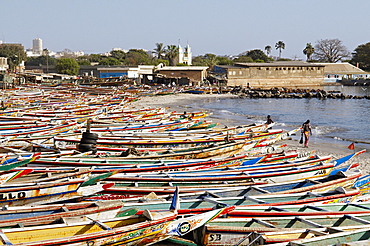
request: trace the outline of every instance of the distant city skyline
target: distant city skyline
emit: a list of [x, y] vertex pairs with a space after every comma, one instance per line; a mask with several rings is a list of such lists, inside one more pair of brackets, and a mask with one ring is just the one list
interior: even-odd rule
[[370, 0], [355, 0], [351, 1], [341, 0], [261, 0], [257, 1], [247, 0], [204, 0], [200, 1], [142, 0], [135, 1], [123, 0], [88, 1], [76, 0], [40, 0], [36, 1], [22, 0], [0, 0], [0, 16], [2, 24], [0, 28], [0, 39], [5, 43], [20, 43], [27, 49], [32, 48], [32, 40], [39, 38], [43, 40], [43, 48], [57, 52], [67, 49], [74, 51], [82, 51], [87, 54], [108, 52], [116, 48], [154, 50], [156, 42], [168, 45], [190, 45], [194, 56], [210, 53], [218, 55], [237, 55], [246, 51], [256, 49], [264, 50], [267, 45], [272, 47], [271, 56], [279, 56], [274, 44], [282, 40], [286, 45], [281, 57], [305, 59], [303, 51], [307, 43], [315, 44], [319, 39], [340, 39], [351, 53], [359, 45], [370, 42], [370, 34], [366, 26], [370, 21]]

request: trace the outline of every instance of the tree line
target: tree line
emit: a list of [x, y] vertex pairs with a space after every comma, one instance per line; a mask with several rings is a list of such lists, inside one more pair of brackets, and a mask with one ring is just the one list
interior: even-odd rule
[[[186, 66], [186, 64], [176, 63], [178, 55], [179, 49], [176, 45], [165, 45], [162, 43], [156, 43], [154, 49], [150, 52], [140, 49], [131, 49], [127, 52], [120, 50], [111, 50], [108, 55], [96, 54], [92, 54], [81, 56], [75, 56], [72, 51], [66, 49], [63, 53], [63, 58], [56, 59], [49, 56], [49, 52], [46, 48], [40, 57], [27, 57], [22, 45], [18, 44], [0, 44], [0, 57], [4, 57], [8, 58], [9, 69], [13, 69], [23, 61], [25, 61], [26, 66], [55, 66], [58, 72], [66, 74], [77, 75], [79, 70], [80, 66], [85, 65], [120, 66], [155, 65], [163, 64], [173, 66]], [[370, 73], [370, 42], [359, 45], [351, 54], [339, 39], [322, 39], [317, 41], [314, 45], [308, 42], [302, 51], [308, 62], [326, 62], [335, 63], [341, 61], [347, 61]], [[193, 57], [191, 65], [212, 67], [216, 65], [232, 65], [236, 63], [263, 62], [267, 62], [277, 60], [292, 60], [281, 57], [286, 45], [283, 41], [278, 41], [275, 45], [275, 49], [279, 51], [279, 57], [274, 59], [270, 56], [272, 48], [269, 44], [265, 46], [264, 51], [257, 49], [244, 52], [235, 57], [219, 56], [209, 53], [202, 55]]]

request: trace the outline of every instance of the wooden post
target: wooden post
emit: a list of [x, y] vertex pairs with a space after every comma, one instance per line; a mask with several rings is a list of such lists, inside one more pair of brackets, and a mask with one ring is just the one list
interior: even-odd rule
[[91, 125], [91, 121], [90, 117], [87, 121], [86, 132], [90, 133], [88, 132], [90, 132]]

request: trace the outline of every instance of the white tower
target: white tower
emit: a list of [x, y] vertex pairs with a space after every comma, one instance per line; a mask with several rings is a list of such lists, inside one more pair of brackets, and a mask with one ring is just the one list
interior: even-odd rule
[[190, 46], [188, 45], [184, 48], [182, 48], [179, 44], [178, 47], [178, 63], [184, 63], [182, 64], [192, 65], [192, 55]]
[[183, 57], [183, 61], [185, 64], [192, 65], [192, 54], [191, 49], [189, 45], [189, 44], [185, 47]]
[[179, 43], [178, 48], [178, 63], [183, 63], [183, 49]]
[[39, 38], [37, 38], [33, 40], [33, 45], [32, 50], [34, 54], [38, 54], [41, 55], [43, 50], [42, 44], [42, 40]]

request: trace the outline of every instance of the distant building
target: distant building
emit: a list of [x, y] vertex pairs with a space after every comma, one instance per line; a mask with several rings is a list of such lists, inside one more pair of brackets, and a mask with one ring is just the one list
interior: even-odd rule
[[9, 66], [7, 62], [7, 58], [5, 57], [0, 57], [0, 72], [5, 71], [7, 71], [9, 68]]
[[96, 68], [98, 72], [98, 77], [101, 78], [125, 78], [137, 81], [139, 83], [141, 83], [144, 77], [144, 76], [151, 75], [153, 72], [154, 66], [150, 65], [140, 65], [136, 67], [123, 67], [119, 66], [113, 67], [100, 67]]
[[123, 77], [138, 78], [138, 72], [139, 68], [137, 67], [99, 67], [97, 69], [99, 73], [99, 78], [112, 78]]
[[344, 62], [342, 63], [315, 63], [325, 66], [324, 71], [324, 82], [340, 82], [343, 80], [349, 80], [366, 79], [370, 79], [370, 74], [355, 66], [349, 63]]
[[[206, 79], [207, 75], [207, 71], [208, 67], [198, 66], [164, 66], [166, 67], [157, 68], [156, 75], [156, 77], [164, 78], [167, 81], [165, 82], [170, 81], [176, 83], [177, 85], [188, 84], [194, 85], [198, 85]], [[185, 82], [181, 82], [181, 83], [178, 81], [187, 81]]]
[[255, 63], [237, 63], [232, 66], [224, 66], [220, 65], [214, 67], [214, 75], [223, 80], [222, 82], [230, 86], [247, 86], [264, 88], [281, 87], [309, 87], [322, 86], [324, 83], [324, 65], [297, 61], [290, 61], [288, 62]]
[[191, 47], [188, 45], [183, 48], [179, 45], [178, 48], [178, 59], [177, 63], [185, 64], [188, 65], [192, 65], [192, 54]]
[[42, 39], [38, 38], [37, 38], [33, 40], [32, 51], [35, 54], [42, 55], [43, 50]]

